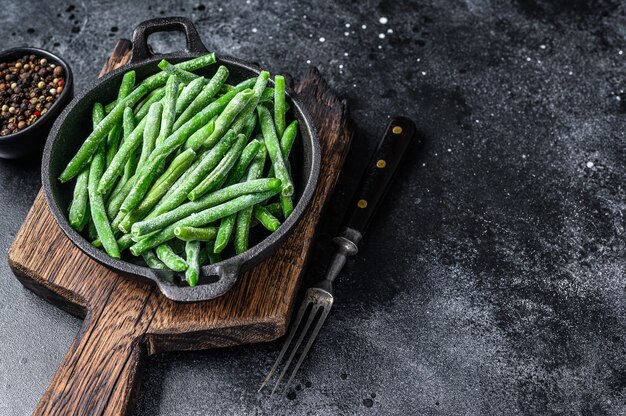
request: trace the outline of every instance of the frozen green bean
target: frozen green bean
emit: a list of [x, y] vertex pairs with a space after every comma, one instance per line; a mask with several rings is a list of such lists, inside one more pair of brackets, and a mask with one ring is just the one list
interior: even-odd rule
[[167, 269], [167, 266], [162, 262], [161, 262], [152, 250], [148, 250], [141, 255], [148, 266], [149, 267], [153, 269], [162, 269], [160, 270]]
[[146, 125], [143, 134], [143, 139], [141, 153], [139, 160], [138, 166], [142, 167], [148, 159], [155, 147], [156, 141], [160, 131], [161, 121], [163, 106], [160, 102], [156, 102], [151, 105], [147, 115]]
[[272, 232], [276, 231], [279, 227], [281, 225], [280, 221], [265, 208], [259, 205], [255, 205], [252, 212], [254, 217], [267, 229]]
[[285, 117], [285, 78], [281, 75], [276, 75], [274, 79], [274, 120], [276, 133], [279, 138], [283, 135], [286, 126]]
[[187, 268], [187, 264], [184, 259], [177, 255], [173, 250], [168, 244], [162, 244], [156, 247], [156, 254], [160, 261], [164, 263], [166, 267], [172, 270], [179, 272], [185, 271]]
[[174, 231], [174, 235], [179, 239], [186, 241], [211, 241], [215, 239], [217, 234], [217, 227], [177, 227]]
[[141, 106], [137, 108], [135, 112], [136, 118], [139, 122], [145, 117], [146, 117], [152, 104], [156, 102], [160, 102], [165, 96], [165, 88], [164, 86], [153, 91], [149, 97], [145, 100]]
[[176, 103], [176, 117], [180, 116], [183, 112], [195, 99], [199, 95], [203, 89], [207, 81], [204, 77], [199, 77], [192, 81], [184, 87], [179, 96]]
[[[178, 63], [174, 66], [180, 69], [188, 71], [194, 71], [210, 65], [216, 62], [216, 58], [214, 53], [209, 53], [199, 57]], [[170, 75], [166, 72], [159, 72], [144, 80], [139, 85], [144, 87], [149, 91], [153, 90], [164, 85]]]
[[222, 217], [214, 245], [213, 252], [217, 254], [221, 253], [228, 245], [230, 241], [235, 225], [237, 214], [235, 213], [223, 218]]
[[201, 77], [198, 75], [180, 68], [178, 68], [167, 61], [163, 59], [158, 65], [159, 68], [166, 72], [171, 76], [175, 77], [181, 82], [188, 84]]
[[77, 178], [73, 193], [73, 198], [69, 208], [69, 221], [71, 226], [78, 231], [82, 231], [86, 222], [84, 220], [87, 215], [88, 209], [88, 187], [89, 169], [87, 166], [77, 177]]
[[[239, 211], [236, 218], [234, 230], [235, 234], [234, 239], [235, 252], [238, 254], [242, 253], [248, 249], [250, 224], [252, 217], [253, 205]], [[265, 148], [262, 148], [257, 154], [254, 159], [248, 170], [247, 181], [251, 181], [260, 177], [263, 172], [267, 153]]]
[[293, 193], [293, 185], [283, 157], [282, 153], [271, 115], [268, 109], [260, 105], [257, 109], [265, 144], [269, 155], [277, 178], [280, 179], [283, 187], [281, 193], [286, 196], [291, 196]]
[[[124, 112], [123, 119], [123, 125], [124, 139], [125, 141], [135, 128], [136, 126], [136, 122], [133, 111], [130, 107], [127, 107]], [[136, 152], [132, 152], [130, 157], [126, 163], [124, 168], [124, 172], [121, 180], [126, 181], [133, 175], [137, 167], [138, 161]], [[110, 160], [107, 165], [110, 164]]]
[[[120, 252], [107, 215], [102, 194], [97, 192], [97, 186], [104, 169], [105, 159], [105, 142], [101, 140], [90, 164], [88, 187], [91, 215], [98, 237], [102, 243], [104, 248], [108, 255], [115, 258], [120, 258]], [[102, 120], [104, 113], [104, 108], [98, 103], [94, 105], [94, 121]]]
[[161, 122], [159, 135], [156, 140], [156, 146], [159, 146], [166, 138], [170, 136], [176, 116], [176, 105], [179, 80], [175, 77], [170, 77], [166, 84], [166, 94], [164, 100]]
[[198, 282], [200, 271], [200, 263], [199, 259], [200, 255], [200, 241], [187, 241], [185, 248], [186, 257], [187, 261], [187, 268], [185, 272], [185, 277], [190, 287], [196, 286]]
[[187, 149], [199, 150], [203, 143], [208, 150], [218, 141], [220, 137], [216, 138], [215, 142], [211, 143], [208, 142], [205, 144], [206, 139], [213, 133], [215, 126], [215, 122], [218, 117], [214, 117], [204, 126], [195, 132], [189, 137], [185, 143], [184, 148]]
[[[119, 148], [122, 128], [122, 123], [117, 122], [110, 131], [107, 138], [106, 153], [106, 166], [108, 166]], [[132, 70], [125, 73], [122, 79], [116, 102], [118, 102], [128, 96], [132, 90], [135, 84], [136, 74], [134, 70]]]
[[230, 172], [223, 186], [229, 186], [239, 182], [244, 175], [250, 164], [256, 155], [260, 150], [264, 146], [262, 142], [256, 139], [254, 139], [248, 143], [242, 152], [241, 157], [237, 161], [237, 162]]

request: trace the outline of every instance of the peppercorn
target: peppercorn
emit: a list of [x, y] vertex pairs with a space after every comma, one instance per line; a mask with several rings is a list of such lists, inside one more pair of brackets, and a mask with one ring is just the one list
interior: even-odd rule
[[33, 54], [24, 56], [12, 62], [0, 62], [0, 136], [14, 133], [32, 124], [52, 107], [55, 101], [63, 92], [65, 83], [63, 67], [50, 62], [45, 58], [40, 58]]

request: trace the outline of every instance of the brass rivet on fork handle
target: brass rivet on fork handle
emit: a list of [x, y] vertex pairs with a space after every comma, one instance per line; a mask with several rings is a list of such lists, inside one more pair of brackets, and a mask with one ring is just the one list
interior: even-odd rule
[[[327, 317], [334, 302], [332, 284], [345, 264], [348, 256], [357, 255], [359, 243], [377, 209], [385, 195], [401, 161], [416, 130], [414, 123], [406, 117], [395, 117], [390, 122], [362, 178], [350, 209], [347, 214], [340, 235], [332, 240], [338, 247], [329, 265], [325, 278], [307, 290], [284, 344], [275, 363], [260, 387], [259, 392], [267, 386], [287, 355], [286, 360], [271, 393], [275, 393], [290, 367], [300, 347], [304, 343], [300, 356], [293, 368], [282, 392], [287, 391]], [[398, 140], [399, 136], [406, 140]]]

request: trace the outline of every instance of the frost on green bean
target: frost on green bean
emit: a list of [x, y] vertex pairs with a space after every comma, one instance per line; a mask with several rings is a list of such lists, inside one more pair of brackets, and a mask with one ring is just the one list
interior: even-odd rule
[[164, 263], [161, 262], [152, 250], [149, 250], [142, 254], [142, 256], [144, 260], [148, 266], [149, 267], [153, 269], [158, 269], [162, 270], [167, 268]]
[[274, 79], [275, 88], [274, 89], [274, 120], [276, 132], [278, 137], [282, 137], [286, 125], [285, 120], [285, 81], [284, 77], [280, 75], [276, 75]]
[[170, 269], [179, 272], [185, 271], [187, 267], [187, 264], [184, 259], [177, 255], [168, 244], [160, 244], [156, 249], [156, 254], [160, 261], [161, 261]]
[[89, 168], [85, 168], [78, 176], [76, 182], [73, 193], [73, 198], [69, 208], [69, 214], [68, 214], [70, 225], [79, 232], [83, 229], [86, 223], [84, 220], [87, 215], [88, 209], [88, 188]]
[[185, 278], [190, 286], [193, 287], [197, 285], [199, 277], [200, 271], [200, 241], [187, 241], [185, 248], [185, 252], [188, 266], [185, 272]]
[[179, 239], [186, 241], [210, 241], [215, 239], [217, 234], [217, 227], [178, 227], [174, 229], [174, 235]]

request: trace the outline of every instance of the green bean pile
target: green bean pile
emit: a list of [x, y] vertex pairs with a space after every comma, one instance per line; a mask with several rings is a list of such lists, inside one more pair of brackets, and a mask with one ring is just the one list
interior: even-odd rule
[[228, 84], [229, 70], [221, 65], [210, 79], [192, 72], [217, 62], [213, 53], [173, 65], [163, 59], [157, 66], [162, 70], [137, 84], [135, 71], [129, 71], [123, 76], [116, 100], [105, 106], [96, 102], [92, 110], [93, 129], [60, 176], [61, 183], [75, 179], [72, 201], [68, 210], [69, 223], [79, 232], [86, 230], [94, 246], [101, 248], [111, 257], [118, 258], [127, 250], [134, 256], [142, 256], [148, 267], [184, 273], [187, 284], [194, 286], [198, 283], [200, 266], [221, 261], [221, 253], [232, 243], [237, 254], [248, 250], [250, 228], [260, 224], [272, 233], [292, 213], [294, 190], [288, 158], [298, 130], [297, 120], [286, 123], [285, 79], [279, 75], [274, 76], [274, 88], [267, 87], [270, 75], [267, 71], [233, 86]]

